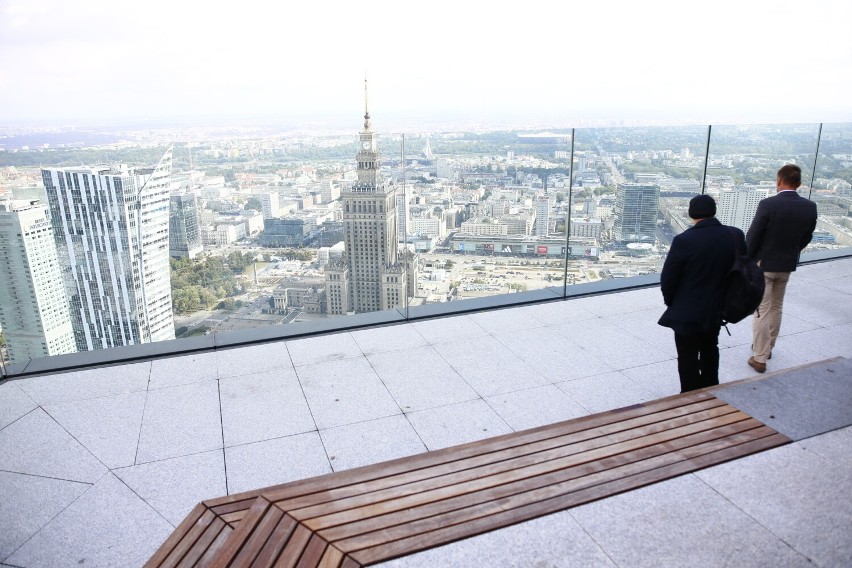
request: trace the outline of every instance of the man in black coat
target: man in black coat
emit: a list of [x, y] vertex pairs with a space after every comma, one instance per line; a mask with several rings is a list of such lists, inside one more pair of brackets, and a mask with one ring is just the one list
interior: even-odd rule
[[760, 202], [746, 237], [748, 253], [763, 268], [766, 286], [763, 299], [753, 319], [753, 354], [747, 363], [759, 373], [764, 373], [780, 330], [784, 295], [791, 272], [795, 272], [800, 252], [811, 242], [817, 219], [817, 207], [815, 203], [798, 195], [796, 191], [801, 184], [801, 170], [798, 166], [787, 164], [777, 172], [777, 194]]
[[726, 279], [734, 261], [737, 248], [746, 251], [744, 235], [740, 229], [723, 225], [715, 218], [716, 206], [714, 199], [708, 195], [698, 195], [690, 201], [688, 213], [695, 225], [674, 238], [661, 273], [661, 289], [667, 309], [657, 323], [674, 330], [678, 359], [681, 393], [717, 384], [719, 360], [718, 337], [721, 325], [721, 307]]

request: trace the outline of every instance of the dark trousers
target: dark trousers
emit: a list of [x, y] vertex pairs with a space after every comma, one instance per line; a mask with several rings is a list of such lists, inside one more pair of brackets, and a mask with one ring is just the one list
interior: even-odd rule
[[675, 332], [675, 342], [678, 354], [678, 369], [682, 393], [710, 386], [719, 384], [718, 378], [719, 356], [718, 343], [719, 327], [714, 332], [692, 335], [682, 335]]

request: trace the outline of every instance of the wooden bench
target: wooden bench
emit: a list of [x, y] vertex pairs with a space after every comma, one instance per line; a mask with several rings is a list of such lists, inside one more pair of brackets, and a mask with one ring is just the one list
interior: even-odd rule
[[691, 393], [378, 464], [206, 501], [198, 504], [148, 562], [147, 567], [196, 566], [244, 566], [355, 567], [376, 563], [546, 515], [787, 443], [791, 440], [707, 392]]

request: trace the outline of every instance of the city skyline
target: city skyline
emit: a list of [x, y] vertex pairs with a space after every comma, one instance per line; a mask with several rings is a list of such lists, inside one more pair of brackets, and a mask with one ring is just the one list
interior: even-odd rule
[[[849, 2], [823, 1], [807, 5], [775, 2], [713, 3], [699, 17], [676, 3], [659, 0], [648, 3], [607, 2], [558, 8], [530, 6], [507, 17], [503, 8], [480, 4], [462, 5], [437, 0], [411, 18], [400, 18], [394, 5], [380, 2], [366, 11], [356, 4], [275, 6], [249, 1], [234, 10], [198, 3], [150, 3], [140, 10], [117, 10], [114, 4], [91, 0], [68, 5], [53, 0], [13, 1], [0, 2], [0, 59], [0, 125], [30, 121], [100, 121], [173, 119], [218, 120], [259, 117], [343, 118], [352, 114], [360, 77], [369, 72], [372, 99], [386, 121], [404, 127], [418, 121], [608, 120], [775, 121], [842, 121], [852, 119], [852, 103], [846, 95], [852, 85], [852, 51], [843, 26], [852, 16]], [[138, 75], [133, 81], [113, 79], [126, 71]], [[94, 81], [74, 80], [87, 70]]]

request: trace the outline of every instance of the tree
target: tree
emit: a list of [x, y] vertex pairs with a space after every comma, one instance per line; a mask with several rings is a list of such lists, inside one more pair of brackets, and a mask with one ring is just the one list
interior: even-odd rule
[[252, 210], [260, 212], [264, 211], [263, 210], [263, 205], [260, 199], [256, 197], [250, 197], [246, 202], [244, 206], [244, 210]]

